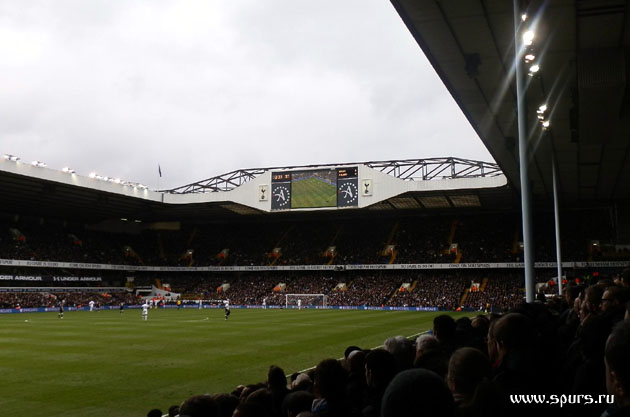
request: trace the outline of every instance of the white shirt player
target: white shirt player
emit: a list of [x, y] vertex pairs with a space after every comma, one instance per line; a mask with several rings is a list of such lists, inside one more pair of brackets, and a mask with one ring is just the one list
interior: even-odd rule
[[90, 300], [88, 304], [89, 304], [89, 311], [93, 311], [94, 306], [95, 302], [92, 300]]
[[298, 309], [301, 310], [302, 300], [300, 299], [297, 300]]
[[267, 302], [267, 298], [263, 298], [262, 305], [264, 310], [265, 309], [266, 309]]
[[142, 306], [142, 318], [143, 320], [147, 320], [148, 316], [148, 310], [150, 307], [150, 306], [146, 300], [145, 302]]
[[225, 321], [226, 320], [227, 320], [230, 315], [230, 311], [229, 300], [224, 300]]

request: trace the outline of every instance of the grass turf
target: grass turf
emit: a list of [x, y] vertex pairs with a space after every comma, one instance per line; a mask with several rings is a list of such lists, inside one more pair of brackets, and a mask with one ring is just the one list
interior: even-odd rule
[[264, 381], [269, 366], [274, 364], [283, 368], [287, 374], [313, 366], [326, 357], [339, 358], [349, 344], [369, 348], [380, 346], [387, 337], [398, 335], [410, 336], [431, 328], [436, 313], [406, 312], [318, 310], [251, 310], [233, 309], [231, 317], [226, 322], [220, 309], [150, 310], [148, 321], [142, 322], [139, 310], [89, 312], [66, 312], [64, 320], [58, 319], [56, 313], [29, 313], [0, 315], [0, 407], [6, 415], [19, 414], [33, 416], [139, 416], [154, 408], [166, 409], [191, 395], [232, 391], [236, 385]]
[[316, 178], [310, 178], [299, 181], [293, 182], [291, 192], [291, 208], [311, 208], [336, 206], [336, 199], [337, 191], [335, 186]]

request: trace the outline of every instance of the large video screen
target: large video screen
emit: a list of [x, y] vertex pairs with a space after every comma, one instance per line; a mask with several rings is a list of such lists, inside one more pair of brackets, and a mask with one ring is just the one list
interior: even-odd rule
[[272, 172], [271, 200], [271, 210], [301, 209], [334, 207], [343, 208], [358, 206], [358, 167], [340, 168], [285, 172]]
[[302, 171], [292, 173], [291, 189], [291, 208], [306, 208], [337, 207], [337, 173], [335, 169], [324, 170]]

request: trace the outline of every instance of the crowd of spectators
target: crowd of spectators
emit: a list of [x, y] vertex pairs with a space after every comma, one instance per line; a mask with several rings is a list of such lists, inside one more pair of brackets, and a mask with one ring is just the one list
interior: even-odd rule
[[[231, 392], [194, 395], [177, 404], [152, 404], [147, 406], [169, 407], [169, 416], [296, 417], [407, 417], [425, 415], [445, 417], [556, 416], [579, 417], [630, 416], [630, 272], [614, 281], [604, 277], [589, 285], [570, 285], [564, 297], [544, 298], [533, 303], [519, 303], [503, 314], [481, 314], [472, 318], [462, 317], [456, 320], [445, 314], [434, 318], [432, 331], [411, 340], [399, 335], [387, 338], [381, 348], [372, 349], [350, 346], [344, 351], [342, 359], [324, 358], [313, 369], [286, 377], [282, 369], [272, 365], [264, 382], [245, 381]], [[147, 415], [162, 415], [157, 407]]]
[[[329, 218], [293, 221], [283, 220], [211, 224], [181, 224], [177, 230], [130, 229], [127, 233], [107, 231], [86, 225], [25, 218], [0, 219], [0, 259], [11, 259], [131, 265], [184, 266], [312, 265], [333, 263], [339, 265], [395, 263], [451, 263], [455, 261], [473, 263], [522, 261], [520, 217], [512, 213], [418, 216], [403, 217]], [[608, 216], [603, 211], [566, 213], [563, 217], [563, 260], [569, 261], [605, 260], [610, 257], [615, 260], [627, 260], [628, 250], [602, 250], [615, 247]], [[553, 215], [539, 213], [535, 223], [536, 260], [541, 261], [555, 261]], [[383, 252], [388, 245], [394, 246], [395, 257]], [[335, 247], [334, 253], [327, 253], [329, 247]]]
[[[252, 305], [285, 306], [287, 294], [324, 294], [328, 306], [361, 306], [422, 307], [446, 310], [504, 311], [524, 300], [524, 289], [522, 274], [511, 270], [484, 270], [473, 269], [454, 271], [392, 271], [296, 272], [222, 273], [147, 273], [135, 275], [131, 281], [110, 271], [99, 282], [18, 282], [2, 280], [0, 274], [0, 295], [3, 287], [54, 287], [42, 290], [43, 294], [62, 292], [64, 287], [86, 286], [84, 298], [95, 294], [107, 292], [104, 288], [115, 287], [124, 290], [142, 289], [142, 295], [147, 295], [152, 286], [167, 288], [184, 300], [200, 300], [217, 301], [229, 299], [232, 305]], [[48, 306], [47, 298], [34, 296], [30, 292], [2, 296], [5, 308], [19, 303], [23, 307], [35, 307]], [[548, 286], [552, 273], [550, 269], [547, 273], [539, 271], [539, 292], [551, 295], [557, 293], [557, 286]], [[564, 284], [578, 282], [591, 275], [585, 270], [568, 271], [571, 277]], [[322, 297], [303, 298], [303, 306], [323, 304]], [[83, 297], [75, 303], [84, 302]], [[71, 300], [79, 296], [75, 294]]]
[[0, 308], [5, 309], [42, 307], [53, 308], [58, 307], [62, 302], [64, 306], [73, 307], [87, 306], [90, 301], [93, 301], [97, 307], [104, 306], [118, 306], [123, 302], [125, 305], [138, 304], [138, 297], [132, 293], [122, 292], [99, 293], [97, 292], [64, 292], [57, 290], [53, 292], [28, 292], [24, 293], [8, 292], [0, 292]]

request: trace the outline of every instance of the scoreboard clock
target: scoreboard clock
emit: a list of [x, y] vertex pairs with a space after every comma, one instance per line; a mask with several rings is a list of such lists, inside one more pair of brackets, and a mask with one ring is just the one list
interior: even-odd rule
[[291, 198], [291, 173], [272, 173], [271, 200], [271, 210], [286, 210], [290, 208]]
[[341, 168], [337, 170], [337, 207], [357, 207], [358, 205], [359, 192], [358, 185], [358, 167], [353, 167], [351, 168]]

